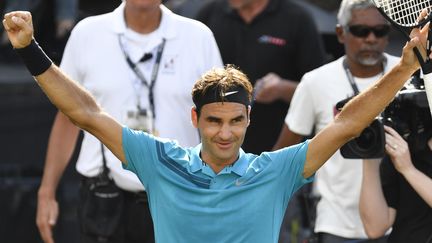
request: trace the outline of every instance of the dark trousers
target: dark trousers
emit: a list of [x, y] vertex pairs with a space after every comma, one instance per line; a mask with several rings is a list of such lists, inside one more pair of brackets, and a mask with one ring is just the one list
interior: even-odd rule
[[345, 238], [338, 236], [326, 233], [318, 233], [318, 243], [386, 243], [387, 241], [387, 237], [383, 237], [376, 239], [353, 239]]
[[[122, 208], [119, 210], [121, 214], [119, 218], [120, 222], [118, 222], [113, 234], [108, 237], [104, 236], [100, 236], [93, 234], [88, 234], [83, 227], [84, 223], [80, 222], [81, 226], [81, 243], [101, 243], [99, 242], [107, 243], [154, 243], [154, 235], [153, 224], [150, 212], [146, 192], [135, 193], [126, 191], [120, 189], [123, 199]], [[81, 215], [81, 209], [83, 204], [89, 195], [89, 191], [94, 179], [92, 178], [83, 178], [80, 190], [80, 206], [78, 210], [78, 214]]]

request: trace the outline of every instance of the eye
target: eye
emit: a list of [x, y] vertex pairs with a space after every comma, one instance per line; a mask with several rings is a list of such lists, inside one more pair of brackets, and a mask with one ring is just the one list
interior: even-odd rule
[[242, 116], [235, 118], [232, 120], [234, 124], [235, 123], [239, 123], [243, 121], [244, 119], [244, 117]]
[[209, 123], [216, 123], [217, 124], [221, 122], [221, 120], [217, 118], [212, 117], [208, 117], [207, 120]]

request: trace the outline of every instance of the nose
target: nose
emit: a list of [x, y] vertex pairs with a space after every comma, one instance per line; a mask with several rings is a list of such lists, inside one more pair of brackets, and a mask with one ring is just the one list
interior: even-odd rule
[[369, 42], [376, 42], [378, 38], [374, 33], [375, 32], [371, 31], [369, 33], [365, 38], [366, 41]]
[[230, 139], [232, 135], [232, 133], [231, 126], [228, 124], [223, 124], [221, 127], [220, 131], [219, 132], [219, 136], [222, 140], [226, 140], [225, 141]]

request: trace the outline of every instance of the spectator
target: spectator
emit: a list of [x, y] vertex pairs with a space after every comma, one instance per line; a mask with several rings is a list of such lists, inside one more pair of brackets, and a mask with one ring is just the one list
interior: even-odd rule
[[166, 5], [176, 13], [183, 16], [191, 18], [196, 18], [199, 11], [205, 4], [211, 1], [212, 0], [168, 0], [170, 1], [166, 1]]
[[[426, 128], [421, 136], [426, 134], [428, 139], [417, 145], [418, 147], [412, 146], [417, 143], [408, 143], [391, 127], [385, 127], [386, 136], [386, 142], [385, 149], [388, 155], [382, 162], [375, 160], [365, 160], [363, 163], [363, 176], [360, 200], [360, 207], [361, 217], [367, 233], [370, 238], [375, 238], [380, 237], [392, 228], [391, 232], [388, 239], [388, 243], [409, 242], [423, 242], [428, 243], [432, 242], [432, 233], [431, 229], [432, 221], [432, 165], [431, 161], [432, 157], [432, 132], [430, 127], [431, 122], [430, 118], [422, 122], [427, 121]], [[430, 115], [428, 109], [426, 114]], [[409, 139], [413, 138], [412, 134]]]
[[[106, 111], [122, 123], [165, 137], [175, 138], [184, 146], [193, 146], [200, 142], [197, 130], [191, 125], [187, 112], [193, 104], [190, 98], [190, 89], [195, 81], [204, 70], [222, 65], [220, 55], [211, 31], [201, 23], [175, 15], [161, 4], [160, 0], [142, 1], [125, 0], [117, 9], [110, 13], [87, 18], [80, 22], [73, 31], [67, 44], [61, 65], [67, 74], [89, 89]], [[144, 187], [135, 175], [121, 168], [121, 164], [109, 151], [105, 151], [98, 140], [89, 133], [85, 133], [76, 167], [77, 171], [82, 175], [81, 200], [79, 210], [83, 242], [97, 242], [99, 238], [107, 242], [153, 242], [153, 228]], [[60, 111], [56, 116], [50, 137], [43, 177], [38, 196], [37, 222], [43, 241], [52, 242], [52, 229], [55, 225], [58, 213], [58, 207], [55, 194], [58, 183], [74, 149], [80, 130]], [[92, 218], [97, 212], [85, 215], [87, 206], [103, 210], [92, 200], [92, 188], [99, 183], [98, 175], [104, 171], [104, 154], [107, 166], [116, 186], [111, 189], [117, 193], [117, 187], [121, 189], [119, 202], [99, 202], [112, 209], [107, 212], [100, 212], [100, 217]], [[104, 225], [105, 229], [93, 229], [93, 225]], [[111, 217], [109, 223], [102, 223], [107, 217]]]
[[[383, 53], [388, 43], [389, 24], [369, 0], [343, 0], [340, 6], [336, 31], [339, 42], [343, 44], [345, 49], [345, 56], [312, 71], [304, 75], [295, 93], [281, 133], [274, 149], [282, 148], [300, 142], [304, 136], [310, 135], [314, 131], [319, 132], [335, 119], [336, 113], [335, 105], [340, 101], [352, 96], [365, 89], [397, 63], [397, 58]], [[316, 175], [316, 190], [321, 197], [317, 206], [315, 228], [320, 243], [336, 243], [354, 239], [367, 239], [359, 214], [358, 206], [361, 184], [361, 159], [344, 159], [338, 150]]]

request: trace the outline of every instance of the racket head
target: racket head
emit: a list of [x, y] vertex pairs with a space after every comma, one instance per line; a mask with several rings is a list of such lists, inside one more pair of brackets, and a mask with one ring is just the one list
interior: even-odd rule
[[[372, 0], [373, 3], [386, 18], [391, 22], [399, 26], [409, 28], [413, 28], [421, 26], [425, 24], [431, 20], [431, 16], [432, 6], [431, 0]], [[429, 13], [427, 17], [418, 22], [417, 21], [419, 14], [423, 9], [427, 9], [428, 13]]]

